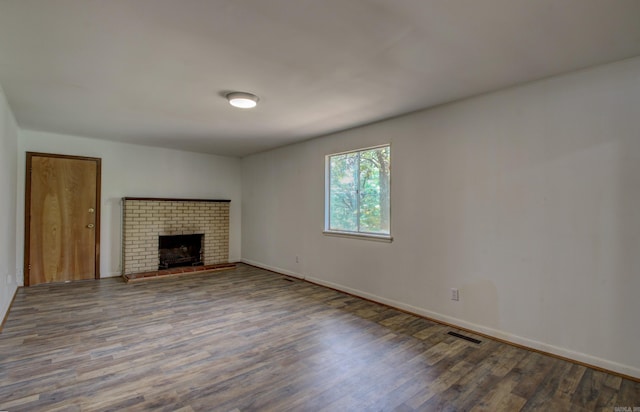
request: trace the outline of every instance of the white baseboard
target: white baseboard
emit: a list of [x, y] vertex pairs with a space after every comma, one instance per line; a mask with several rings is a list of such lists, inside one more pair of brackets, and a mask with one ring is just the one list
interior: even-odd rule
[[100, 279], [105, 278], [118, 277], [122, 276], [122, 273], [120, 272], [110, 272], [106, 274], [101, 274]]
[[307, 276], [306, 280], [380, 303], [428, 318], [482, 334], [529, 348], [555, 355], [586, 364], [640, 379], [640, 369], [583, 353], [552, 345], [473, 323], [407, 304], [375, 295], [321, 279]]
[[579, 362], [588, 365], [640, 379], [640, 369], [590, 355], [516, 335], [463, 320], [397, 301], [389, 299], [322, 279], [303, 275], [247, 259], [241, 259], [245, 263], [287, 275], [310, 281], [319, 285], [325, 286], [357, 296], [380, 303], [431, 319], [472, 331], [498, 339]]
[[14, 300], [17, 293], [17, 291], [20, 286], [16, 285], [12, 285], [9, 287], [13, 287], [13, 291], [9, 293], [10, 297], [7, 302], [2, 302], [2, 307], [0, 307], [0, 330], [1, 330], [8, 315], [11, 308], [11, 306]]
[[275, 272], [289, 276], [301, 279], [305, 279], [305, 277], [301, 274], [294, 272], [281, 268], [268, 265], [262, 263], [247, 259], [243, 258], [241, 262]]

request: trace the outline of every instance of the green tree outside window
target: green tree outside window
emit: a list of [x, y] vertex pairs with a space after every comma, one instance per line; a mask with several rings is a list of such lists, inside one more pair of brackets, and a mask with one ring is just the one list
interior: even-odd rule
[[390, 146], [385, 146], [329, 156], [327, 164], [329, 181], [328, 190], [328, 230], [360, 233], [383, 234], [390, 234]]

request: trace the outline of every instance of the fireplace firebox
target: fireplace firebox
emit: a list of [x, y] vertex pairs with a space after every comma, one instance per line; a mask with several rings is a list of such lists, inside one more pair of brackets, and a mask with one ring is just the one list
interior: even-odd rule
[[203, 265], [204, 259], [202, 253], [203, 234], [194, 234], [190, 235], [159, 236], [159, 270], [183, 266], [196, 266]]

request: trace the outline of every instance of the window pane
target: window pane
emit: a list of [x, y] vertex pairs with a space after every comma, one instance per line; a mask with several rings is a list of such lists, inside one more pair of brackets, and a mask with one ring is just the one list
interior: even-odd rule
[[349, 154], [338, 155], [330, 157], [330, 215], [329, 220], [331, 230], [358, 231], [357, 215], [358, 211], [357, 198], [357, 181], [358, 177], [357, 170], [358, 157], [357, 153], [347, 153]]
[[360, 162], [359, 183], [360, 197], [359, 201], [360, 231], [363, 232], [389, 234], [389, 202], [390, 164], [389, 147], [374, 149], [360, 152]]
[[390, 146], [375, 148], [327, 156], [328, 184], [327, 230], [386, 235], [390, 235]]

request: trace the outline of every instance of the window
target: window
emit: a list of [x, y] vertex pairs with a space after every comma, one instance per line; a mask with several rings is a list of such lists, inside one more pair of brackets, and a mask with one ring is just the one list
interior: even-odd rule
[[326, 157], [326, 172], [327, 176], [326, 185], [325, 234], [339, 234], [363, 236], [390, 240], [390, 145], [360, 150], [330, 155]]

